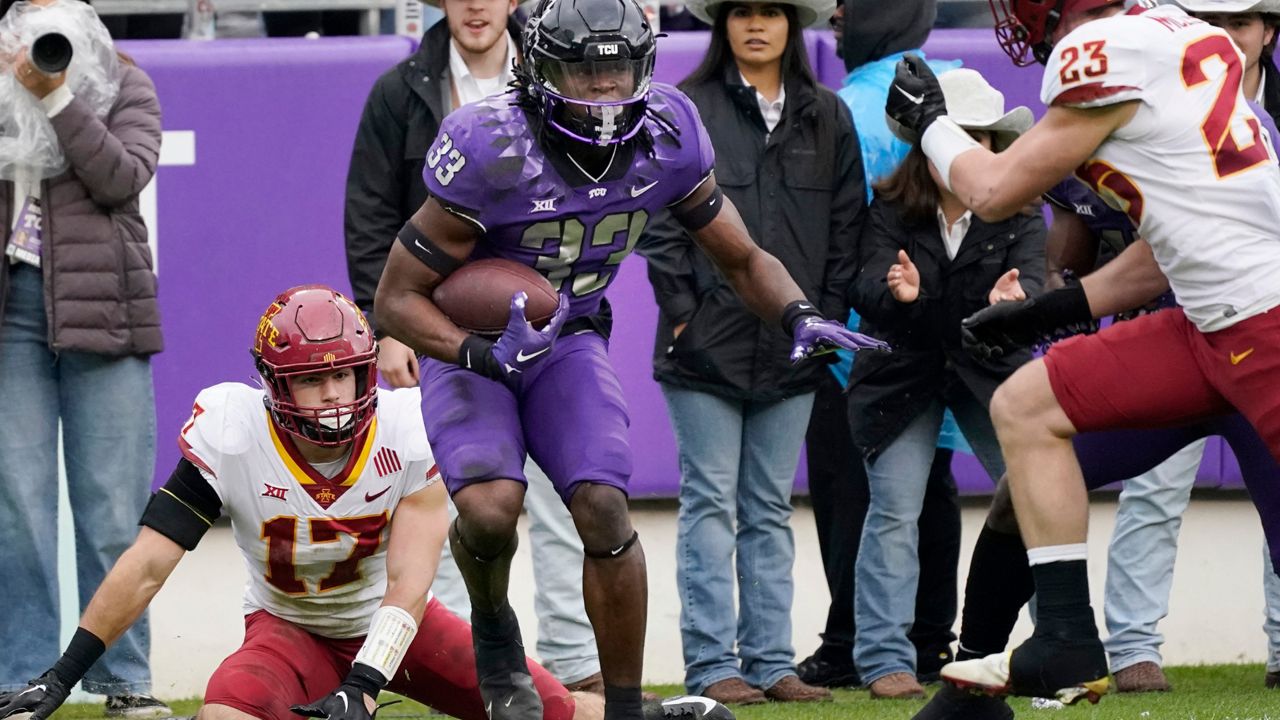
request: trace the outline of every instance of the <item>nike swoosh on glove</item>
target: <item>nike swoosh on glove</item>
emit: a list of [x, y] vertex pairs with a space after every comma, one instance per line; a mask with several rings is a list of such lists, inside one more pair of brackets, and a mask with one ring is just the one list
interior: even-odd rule
[[793, 347], [790, 357], [792, 364], [797, 363], [809, 357], [843, 348], [851, 350], [876, 350], [891, 351], [888, 343], [850, 330], [840, 323], [811, 315], [800, 320], [793, 328]]
[[525, 306], [528, 295], [522, 291], [512, 296], [508, 326], [492, 348], [493, 356], [506, 376], [522, 373], [549, 355], [568, 316], [569, 304], [566, 295], [560, 295], [558, 307], [542, 330], [535, 330], [525, 317]]
[[50, 669], [40, 677], [29, 682], [25, 689], [10, 693], [0, 694], [0, 719], [13, 715], [31, 713], [31, 720], [47, 720], [68, 698], [70, 688]]
[[906, 136], [919, 140], [934, 120], [947, 114], [946, 102], [936, 76], [923, 59], [913, 54], [908, 54], [895, 66], [895, 75], [886, 97], [885, 113], [890, 120], [900, 125]]

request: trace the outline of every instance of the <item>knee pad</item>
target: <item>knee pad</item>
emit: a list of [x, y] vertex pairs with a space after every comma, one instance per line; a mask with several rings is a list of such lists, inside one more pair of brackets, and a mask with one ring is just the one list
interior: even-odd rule
[[584, 548], [584, 553], [587, 557], [595, 559], [615, 559], [624, 556], [638, 541], [638, 531], [633, 531], [631, 537], [619, 545], [610, 548], [598, 549]]
[[494, 554], [485, 555], [473, 549], [473, 544], [468, 542], [463, 535], [459, 524], [461, 516], [454, 519], [449, 528], [449, 535], [450, 547], [455, 559], [460, 558], [482, 564], [505, 560], [509, 561], [514, 555], [518, 546], [518, 535], [514, 533], [510, 536], [503, 548]]

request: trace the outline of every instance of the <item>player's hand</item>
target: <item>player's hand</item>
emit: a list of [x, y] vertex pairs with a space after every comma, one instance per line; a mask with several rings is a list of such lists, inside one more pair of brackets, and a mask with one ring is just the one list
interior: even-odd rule
[[1019, 271], [1016, 267], [1008, 271], [997, 280], [989, 294], [989, 304], [993, 305], [999, 302], [1025, 300], [1027, 296], [1019, 281]]
[[379, 373], [384, 381], [394, 388], [418, 387], [419, 381], [419, 366], [416, 355], [412, 348], [389, 336], [379, 339], [378, 359], [377, 363]]
[[947, 114], [945, 99], [937, 78], [923, 59], [913, 54], [908, 54], [896, 64], [894, 80], [889, 88], [885, 109], [887, 116], [901, 125], [908, 135], [914, 135], [915, 139], [922, 138], [931, 123], [938, 118]]
[[291, 706], [290, 710], [299, 716], [334, 720], [373, 720], [379, 707], [374, 700], [355, 686], [343, 683], [339, 688], [320, 699], [308, 704]]
[[823, 319], [816, 315], [810, 315], [797, 322], [793, 330], [793, 347], [790, 358], [793, 365], [811, 356], [824, 354], [842, 348], [856, 351], [865, 349], [890, 350], [888, 343], [853, 331], [834, 321]]
[[57, 676], [53, 671], [49, 670], [43, 675], [29, 682], [26, 688], [22, 690], [0, 695], [0, 719], [14, 715], [31, 713], [31, 720], [46, 720], [63, 704], [69, 695], [70, 687]]
[[512, 297], [509, 321], [505, 330], [492, 349], [492, 353], [507, 378], [524, 372], [549, 355], [568, 316], [569, 305], [566, 295], [560, 295], [557, 309], [542, 330], [535, 330], [525, 318], [525, 306], [528, 296], [523, 292], [518, 292]]
[[997, 358], [1017, 350], [1030, 347], [1043, 339], [1065, 334], [1091, 331], [1096, 328], [1084, 289], [1079, 283], [1071, 283], [1062, 288], [1026, 300], [998, 302], [979, 311], [962, 321], [961, 326], [962, 345], [972, 354], [982, 359]]
[[890, 267], [886, 277], [886, 282], [891, 293], [897, 301], [906, 304], [915, 302], [919, 298], [921, 280], [918, 269], [910, 259], [905, 250], [899, 249], [898, 254], [898, 262]]

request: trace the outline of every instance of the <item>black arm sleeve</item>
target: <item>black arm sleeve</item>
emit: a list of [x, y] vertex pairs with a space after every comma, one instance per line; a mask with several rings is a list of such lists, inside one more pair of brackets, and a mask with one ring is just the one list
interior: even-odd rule
[[193, 550], [214, 521], [221, 515], [222, 503], [213, 488], [205, 479], [195, 465], [183, 458], [178, 463], [166, 484], [152, 495], [138, 525], [149, 527], [170, 539], [188, 551]]

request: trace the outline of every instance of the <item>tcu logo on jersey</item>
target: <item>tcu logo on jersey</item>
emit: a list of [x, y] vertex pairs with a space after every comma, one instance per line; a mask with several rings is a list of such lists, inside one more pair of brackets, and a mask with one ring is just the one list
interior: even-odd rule
[[591, 199], [598, 198], [605, 196], [607, 192], [607, 188], [592, 188], [588, 194]]

